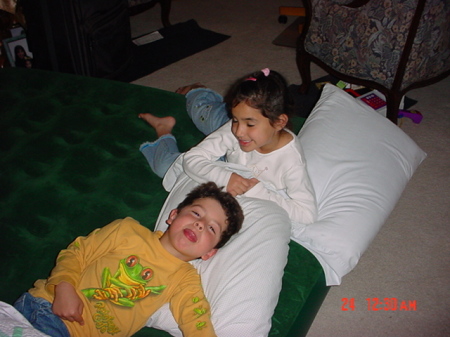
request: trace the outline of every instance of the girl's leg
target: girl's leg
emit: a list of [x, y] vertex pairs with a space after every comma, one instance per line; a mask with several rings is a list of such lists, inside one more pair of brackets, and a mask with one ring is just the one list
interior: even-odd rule
[[223, 101], [222, 96], [210, 89], [204, 88], [199, 88], [189, 91], [186, 95], [187, 104], [186, 104], [187, 112], [198, 129], [206, 135], [208, 135], [219, 128], [229, 120], [228, 111], [227, 113], [226, 105]]
[[139, 149], [146, 158], [153, 172], [162, 178], [165, 174], [170, 166], [180, 154], [174, 137], [171, 132], [176, 123], [176, 119], [170, 116], [162, 117], [158, 117], [148, 113], [142, 113], [137, 116], [144, 120], [155, 129], [156, 133], [159, 138], [153, 142], [146, 142], [142, 144]]
[[175, 137], [170, 134], [162, 136], [153, 142], [146, 142], [141, 145], [139, 149], [145, 157], [150, 166], [154, 173], [163, 178], [168, 169], [180, 154], [176, 141]]

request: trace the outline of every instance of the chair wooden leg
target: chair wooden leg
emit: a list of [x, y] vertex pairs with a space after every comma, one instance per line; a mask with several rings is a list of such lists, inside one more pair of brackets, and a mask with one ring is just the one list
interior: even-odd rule
[[168, 27], [172, 25], [171, 24], [169, 18], [170, 13], [171, 9], [171, 0], [160, 0], [161, 10], [161, 19], [164, 27]]
[[161, 7], [161, 20], [164, 27], [168, 27], [172, 25], [171, 24], [169, 18], [170, 13], [171, 9], [171, 0], [154, 0], [149, 2], [138, 5], [131, 7], [129, 7], [129, 15], [131, 16], [139, 14], [147, 10], [148, 10], [156, 5], [156, 3], [159, 3]]
[[395, 124], [397, 125], [398, 121], [398, 118], [399, 108], [402, 97], [399, 93], [393, 92], [391, 92], [386, 95], [386, 100], [387, 104], [386, 109], [386, 117], [390, 120]]
[[299, 72], [302, 79], [302, 83], [299, 88], [299, 93], [304, 94], [307, 92], [310, 85], [312, 81], [311, 78], [311, 61], [301, 53], [302, 52], [297, 51], [296, 61]]

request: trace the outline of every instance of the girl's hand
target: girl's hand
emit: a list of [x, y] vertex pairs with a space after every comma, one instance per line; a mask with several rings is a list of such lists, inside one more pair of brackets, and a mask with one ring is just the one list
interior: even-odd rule
[[235, 197], [238, 195], [244, 194], [259, 182], [259, 180], [255, 178], [247, 179], [235, 173], [232, 173], [232, 174], [227, 185], [226, 190]]
[[55, 297], [53, 302], [52, 309], [53, 313], [63, 319], [72, 322], [77, 322], [81, 325], [84, 325], [84, 321], [82, 316], [84, 305], [74, 288], [70, 283], [62, 282], [55, 287]]

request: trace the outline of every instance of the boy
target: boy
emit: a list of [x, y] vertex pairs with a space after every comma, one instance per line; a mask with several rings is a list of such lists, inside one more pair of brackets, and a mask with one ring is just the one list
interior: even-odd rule
[[57, 263], [48, 279], [36, 281], [33, 288], [19, 298], [14, 305], [37, 329], [52, 336], [130, 336], [143, 327], [150, 316], [165, 303], [169, 302], [173, 314], [184, 336], [216, 336], [210, 320], [209, 304], [204, 296], [199, 276], [194, 268], [187, 261], [199, 258], [206, 260], [213, 256], [240, 228], [243, 221], [243, 213], [237, 201], [229, 193], [221, 191], [215, 183], [209, 182], [201, 185], [191, 191], [176, 209], [171, 211], [166, 221], [169, 226], [166, 232], [152, 232], [131, 218], [117, 220], [102, 228], [95, 230], [86, 237], [79, 237], [58, 255]]

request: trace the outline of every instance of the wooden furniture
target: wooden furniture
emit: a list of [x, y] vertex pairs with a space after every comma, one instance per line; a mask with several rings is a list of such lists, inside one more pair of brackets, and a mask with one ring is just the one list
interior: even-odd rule
[[136, 15], [154, 7], [158, 2], [161, 7], [161, 20], [164, 27], [167, 27], [171, 25], [169, 18], [171, 7], [171, 0], [128, 0], [129, 7], [129, 11], [130, 15]]

